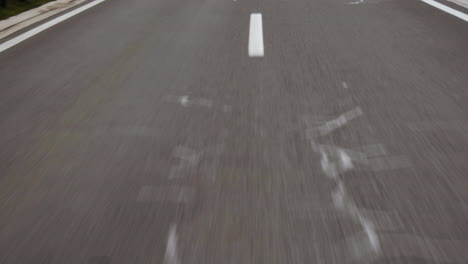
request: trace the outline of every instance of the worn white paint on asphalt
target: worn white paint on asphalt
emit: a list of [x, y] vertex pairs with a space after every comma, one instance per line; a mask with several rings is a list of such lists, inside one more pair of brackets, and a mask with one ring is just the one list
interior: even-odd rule
[[202, 152], [198, 152], [192, 149], [182, 146], [178, 146], [174, 149], [173, 154], [173, 156], [180, 159], [180, 163], [172, 168], [169, 174], [169, 178], [172, 179], [177, 178], [185, 174], [186, 174], [199, 163], [202, 155]]
[[187, 96], [180, 96], [177, 100], [182, 106], [187, 107], [194, 105], [210, 108], [213, 107], [214, 103], [213, 101], [205, 98], [195, 98]]
[[165, 255], [164, 264], [178, 264], [180, 263], [177, 252], [177, 238], [176, 225], [172, 225], [170, 228], [167, 242]]
[[345, 152], [341, 150], [342, 151], [339, 151], [340, 160], [342, 165], [345, 170], [348, 170], [353, 168], [353, 165], [350, 157]]
[[346, 188], [342, 180], [337, 175], [354, 168], [350, 157], [344, 151], [340, 150], [334, 155], [339, 156], [339, 160], [330, 162], [327, 152], [320, 148], [319, 147], [322, 157], [321, 163], [323, 172], [330, 178], [335, 180], [337, 184], [337, 188], [332, 194], [333, 201], [336, 208], [346, 212], [351, 218], [359, 223], [362, 227], [367, 236], [373, 251], [377, 254], [380, 250], [380, 243], [376, 232], [373, 223], [363, 216], [352, 200], [346, 195]]
[[356, 211], [359, 215], [360, 222], [364, 229], [368, 237], [373, 250], [376, 252], [379, 252], [380, 248], [380, 242], [377, 234], [373, 224], [361, 215], [357, 208], [356, 207]]
[[423, 1], [425, 3], [430, 5], [443, 11], [461, 19], [467, 22], [468, 22], [468, 15], [457, 10], [453, 9], [438, 2], [433, 0], [420, 0]]
[[339, 147], [333, 145], [317, 144], [318, 148], [320, 152], [324, 152], [327, 155], [332, 156], [336, 156], [343, 152], [344, 152], [349, 159], [358, 163], [367, 165], [369, 162], [367, 154], [363, 152], [357, 151], [355, 151], [351, 149], [347, 149]]
[[337, 118], [329, 121], [327, 122], [323, 125], [318, 128], [318, 131], [322, 137], [342, 127], [348, 123], [350, 121], [362, 115], [363, 113], [360, 107], [357, 107], [341, 115]]
[[353, 5], [362, 4], [365, 2], [363, 0], [360, 0], [356, 1], [348, 3], [348, 4]]
[[[380, 254], [380, 242], [373, 223], [362, 214], [350, 197], [347, 197], [345, 183], [340, 179], [339, 175], [354, 168], [353, 159], [345, 150], [338, 147], [322, 145], [316, 142], [314, 136], [317, 137], [321, 135], [325, 135], [345, 125], [349, 121], [363, 114], [362, 110], [358, 106], [356, 108], [341, 115], [337, 118], [327, 122], [319, 128], [320, 134], [308, 134], [308, 138], [314, 151], [320, 153], [321, 157], [321, 164], [322, 170], [326, 176], [335, 181], [337, 188], [332, 193], [332, 199], [336, 209], [346, 212], [349, 216], [352, 219], [360, 224], [366, 236], [371, 251], [375, 254]], [[367, 160], [366, 154], [355, 152], [355, 156], [363, 156], [359, 159]], [[358, 247], [365, 249], [367, 243], [361, 243]], [[363, 253], [359, 253], [361, 256]]]
[[187, 107], [189, 102], [188, 97], [189, 96], [182, 96], [181, 98], [180, 96], [179, 102], [185, 107]]
[[263, 57], [264, 55], [263, 31], [262, 24], [262, 14], [258, 13], [253, 13], [250, 17], [250, 25], [249, 40], [248, 53], [250, 57]]
[[74, 10], [65, 14], [45, 23], [26, 32], [4, 43], [0, 44], [0, 53], [28, 39], [55, 25], [64, 21], [80, 13], [101, 3], [107, 0], [97, 0], [92, 2]]

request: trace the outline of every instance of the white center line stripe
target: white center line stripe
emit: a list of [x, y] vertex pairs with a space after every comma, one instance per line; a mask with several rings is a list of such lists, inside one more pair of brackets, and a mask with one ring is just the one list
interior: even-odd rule
[[107, 0], [97, 0], [74, 10], [45, 23], [24, 33], [4, 43], [0, 44], [0, 53], [8, 49], [45, 30], [57, 24], [78, 14], [105, 1]]
[[253, 13], [250, 17], [250, 22], [249, 43], [248, 52], [250, 57], [263, 57], [264, 55], [263, 33], [262, 26], [262, 14], [257, 13]]
[[468, 22], [468, 15], [457, 10], [453, 9], [438, 2], [431, 0], [421, 0], [424, 2], [443, 11], [448, 13], [461, 19], [467, 22]]

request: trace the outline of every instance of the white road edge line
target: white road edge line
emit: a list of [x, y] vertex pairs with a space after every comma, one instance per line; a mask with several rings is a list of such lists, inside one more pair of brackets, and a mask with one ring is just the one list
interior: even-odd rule
[[433, 0], [420, 0], [423, 2], [430, 5], [443, 11], [459, 18], [467, 22], [468, 22], [468, 15], [464, 13], [457, 10], [453, 9], [438, 2]]
[[0, 44], [0, 53], [24, 41], [41, 32], [78, 14], [103, 2], [107, 0], [97, 0], [76, 9], [54, 19], [43, 24], [24, 33], [4, 43]]
[[262, 24], [262, 14], [258, 13], [252, 13], [250, 17], [250, 25], [249, 40], [248, 53], [250, 57], [263, 57], [264, 55], [263, 33]]

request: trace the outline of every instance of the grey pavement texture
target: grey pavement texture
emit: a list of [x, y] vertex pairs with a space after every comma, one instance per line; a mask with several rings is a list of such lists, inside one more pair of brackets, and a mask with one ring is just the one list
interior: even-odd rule
[[[0, 263], [173, 264], [283, 264], [287, 263], [330, 264], [364, 263], [381, 264], [468, 264], [468, 23], [416, 0], [365, 0], [362, 4], [350, 5], [348, 0], [222, 0], [108, 0], [0, 54]], [[247, 54], [250, 13], [263, 13], [265, 58], [250, 58]], [[376, 234], [377, 246], [370, 239]]]

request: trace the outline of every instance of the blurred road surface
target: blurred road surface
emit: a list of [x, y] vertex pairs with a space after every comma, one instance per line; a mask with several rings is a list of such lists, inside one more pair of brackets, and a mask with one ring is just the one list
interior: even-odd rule
[[[366, 0], [352, 4], [352, 0], [157, 0], [108, 0], [0, 54], [0, 263], [171, 264], [342, 264], [353, 263], [392, 264], [468, 264], [468, 23], [417, 0]], [[248, 57], [249, 21], [251, 13], [262, 13], [265, 57]]]

